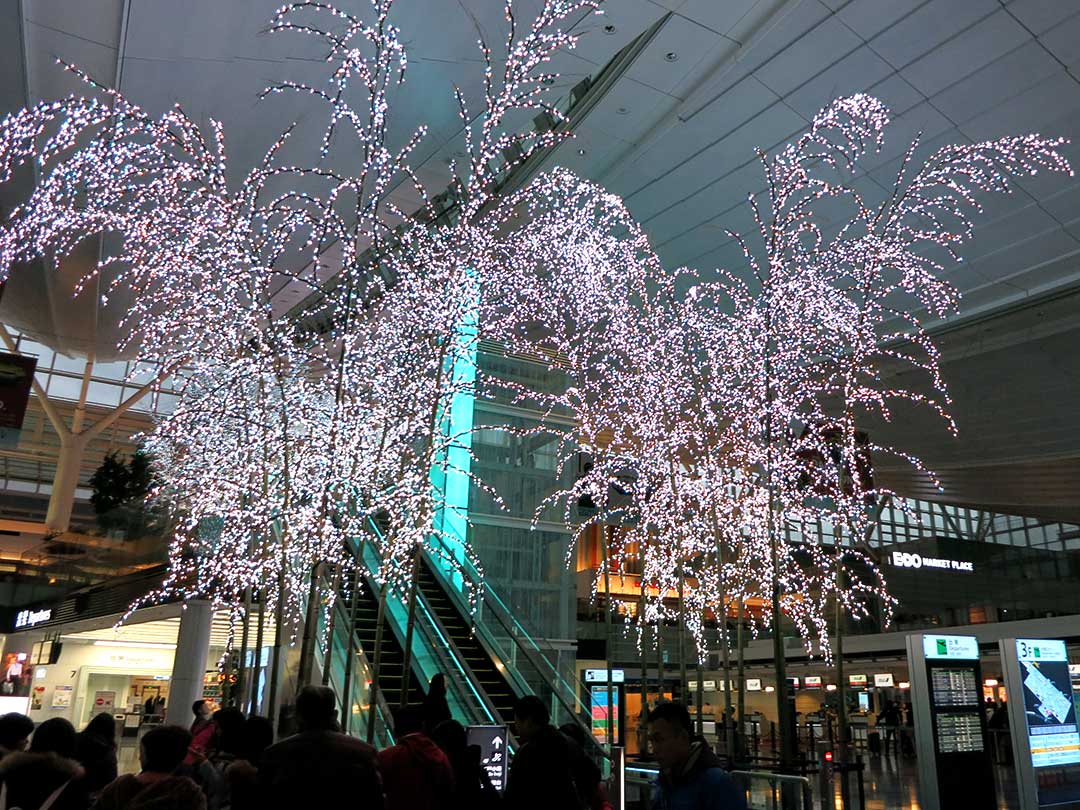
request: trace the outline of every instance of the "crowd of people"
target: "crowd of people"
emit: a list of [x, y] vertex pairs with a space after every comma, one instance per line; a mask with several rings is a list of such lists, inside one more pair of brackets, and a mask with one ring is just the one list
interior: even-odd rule
[[[265, 808], [329, 807], [343, 802], [367, 810], [612, 810], [600, 770], [586, 753], [587, 738], [577, 724], [554, 728], [544, 702], [533, 696], [522, 697], [515, 709], [516, 750], [502, 796], [491, 786], [478, 746], [468, 745], [466, 729], [449, 715], [444, 682], [435, 682], [422, 705], [401, 707], [394, 715], [394, 744], [381, 751], [342, 732], [337, 721], [336, 697], [328, 687], [304, 687], [295, 700], [296, 733], [274, 744], [270, 720], [227, 707], [212, 713], [204, 700], [194, 703], [191, 728], [170, 725], [152, 726], [140, 736], [138, 773], [118, 775], [116, 724], [110, 714], [98, 714], [79, 734], [68, 720], [53, 717], [37, 726], [23, 714], [0, 716], [0, 810], [249, 810]], [[745, 810], [744, 798], [704, 741], [695, 737], [686, 707], [669, 703], [657, 707], [649, 717], [649, 738], [662, 771], [652, 805], [653, 810]]]

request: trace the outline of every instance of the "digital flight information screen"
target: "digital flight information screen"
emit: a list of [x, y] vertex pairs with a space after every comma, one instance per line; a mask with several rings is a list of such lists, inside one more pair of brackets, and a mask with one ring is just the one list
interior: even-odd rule
[[1033, 767], [1040, 768], [1080, 763], [1080, 736], [1065, 643], [1059, 640], [1039, 640], [1017, 639], [1016, 648], [1023, 688], [1024, 713]]

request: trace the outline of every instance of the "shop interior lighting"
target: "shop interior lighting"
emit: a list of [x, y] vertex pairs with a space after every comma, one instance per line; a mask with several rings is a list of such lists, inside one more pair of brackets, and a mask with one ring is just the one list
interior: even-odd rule
[[828, 684], [826, 687], [826, 691], [831, 692], [833, 692], [837, 691], [837, 686], [834, 684]]
[[898, 688], [902, 690], [906, 690], [910, 688], [910, 683], [906, 681], [902, 681], [898, 683]]
[[173, 643], [145, 642], [130, 642], [119, 640], [95, 640], [92, 646], [150, 649], [166, 649], [175, 650], [177, 645]]
[[984, 687], [996, 687], [999, 683], [997, 679], [989, 678], [984, 680]]

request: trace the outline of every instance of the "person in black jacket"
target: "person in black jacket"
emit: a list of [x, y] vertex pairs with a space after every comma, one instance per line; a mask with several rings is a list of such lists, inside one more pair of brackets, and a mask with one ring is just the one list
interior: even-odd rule
[[177, 726], [156, 726], [147, 732], [140, 742], [140, 758], [142, 769], [138, 775], [127, 774], [118, 778], [103, 790], [93, 810], [206, 810], [206, 800], [200, 787], [188, 777], [177, 775], [191, 743], [191, 734], [184, 728]]
[[519, 810], [548, 810], [553, 807], [574, 810], [585, 806], [578, 795], [573, 773], [571, 742], [551, 725], [548, 710], [540, 698], [530, 695], [520, 699], [514, 708], [515, 730], [520, 746], [511, 764], [504, 799], [507, 806]]
[[437, 673], [431, 678], [428, 690], [422, 704], [423, 731], [430, 735], [433, 730], [444, 722], [452, 718], [448, 703], [445, 676], [441, 673]]
[[34, 733], [29, 751], [9, 754], [0, 763], [0, 793], [3, 797], [2, 805], [9, 808], [39, 808], [46, 807], [50, 810], [85, 810], [89, 800], [81, 782], [84, 772], [82, 768], [74, 759], [76, 732], [70, 722], [61, 718], [53, 718], [43, 722]]
[[295, 703], [299, 732], [267, 749], [263, 755], [258, 774], [260, 807], [319, 808], [340, 806], [341, 797], [348, 797], [350, 807], [356, 810], [382, 810], [383, 794], [377, 766], [375, 749], [361, 741], [341, 733], [336, 720], [336, 697], [331, 689], [320, 686], [306, 686], [299, 692]]
[[84, 786], [92, 798], [117, 777], [117, 749], [115, 739], [116, 725], [112, 714], [103, 712], [94, 716], [83, 731], [78, 734], [76, 739], [75, 758], [85, 770]]

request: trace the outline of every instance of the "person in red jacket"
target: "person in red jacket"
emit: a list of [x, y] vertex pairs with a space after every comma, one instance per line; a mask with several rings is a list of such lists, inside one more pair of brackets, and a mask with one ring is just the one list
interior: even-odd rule
[[386, 810], [443, 810], [450, 807], [454, 791], [453, 770], [445, 753], [422, 731], [423, 713], [419, 706], [406, 706], [394, 713], [394, 734], [399, 743], [378, 753], [378, 761], [384, 789]]

